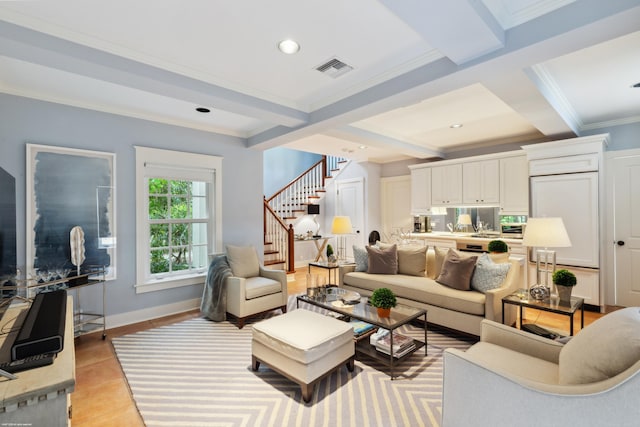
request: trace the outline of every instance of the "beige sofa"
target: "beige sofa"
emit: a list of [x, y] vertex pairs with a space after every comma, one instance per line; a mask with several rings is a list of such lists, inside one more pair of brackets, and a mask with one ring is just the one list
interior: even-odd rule
[[[481, 320], [486, 319], [502, 322], [502, 298], [517, 291], [520, 286], [518, 282], [520, 265], [517, 261], [505, 261], [512, 263], [509, 271], [500, 287], [483, 293], [474, 290], [466, 291], [454, 289], [440, 284], [434, 280], [440, 272], [434, 248], [427, 250], [426, 275], [421, 277], [402, 274], [370, 274], [366, 272], [355, 272], [355, 265], [342, 265], [339, 270], [339, 286], [357, 292], [364, 296], [369, 296], [376, 288], [387, 287], [394, 292], [399, 303], [426, 309], [428, 322], [474, 335], [479, 337], [481, 329]], [[515, 320], [515, 306], [505, 306], [505, 323], [512, 324]], [[461, 252], [462, 257], [474, 255]]]

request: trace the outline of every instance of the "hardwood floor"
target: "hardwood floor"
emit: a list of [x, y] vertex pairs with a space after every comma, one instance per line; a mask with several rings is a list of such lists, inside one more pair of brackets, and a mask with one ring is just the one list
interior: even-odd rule
[[[144, 426], [132, 399], [125, 379], [111, 343], [111, 338], [200, 316], [198, 309], [189, 312], [108, 330], [106, 340], [101, 340], [101, 332], [82, 336], [75, 340], [76, 360], [76, 388], [71, 397], [72, 405], [72, 426], [77, 427]], [[536, 323], [544, 327], [568, 330], [568, 317], [535, 310], [525, 310], [525, 320]], [[305, 292], [307, 267], [298, 270], [288, 283], [288, 291], [290, 295]], [[594, 312], [585, 312], [585, 326], [602, 316]], [[312, 273], [327, 274], [326, 270], [318, 269]], [[579, 314], [576, 314], [576, 330], [579, 330]]]

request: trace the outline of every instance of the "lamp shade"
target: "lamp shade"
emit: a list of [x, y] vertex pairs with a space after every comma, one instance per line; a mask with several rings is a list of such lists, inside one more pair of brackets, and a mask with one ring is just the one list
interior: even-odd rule
[[349, 216], [336, 216], [333, 218], [332, 229], [332, 234], [352, 234], [352, 225]]
[[472, 225], [471, 218], [470, 214], [460, 214], [458, 218], [458, 224], [463, 225]]
[[571, 247], [571, 242], [561, 217], [543, 217], [539, 218], [529, 218], [527, 222], [523, 238], [523, 245], [530, 247], [544, 247], [548, 248], [559, 247]]

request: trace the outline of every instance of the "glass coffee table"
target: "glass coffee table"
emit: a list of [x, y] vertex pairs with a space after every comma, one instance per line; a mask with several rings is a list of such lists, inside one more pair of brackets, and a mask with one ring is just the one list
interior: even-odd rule
[[[354, 319], [360, 320], [390, 331], [390, 355], [377, 351], [376, 346], [370, 344], [369, 339], [365, 338], [356, 341], [356, 357], [363, 356], [381, 362], [389, 367], [391, 380], [395, 378], [394, 371], [394, 365], [400, 361], [408, 357], [420, 348], [424, 347], [424, 354], [427, 355], [427, 314], [426, 310], [399, 304], [391, 310], [390, 318], [380, 318], [377, 314], [377, 309], [369, 304], [367, 297], [361, 297], [359, 302], [355, 304], [345, 304], [342, 300], [342, 296], [349, 291], [336, 287], [328, 287], [324, 295], [319, 295], [312, 297], [298, 294], [296, 304], [298, 308], [301, 301]], [[399, 357], [393, 356], [394, 352], [393, 331], [406, 324], [422, 317], [424, 324], [424, 341], [413, 339], [415, 348]]]

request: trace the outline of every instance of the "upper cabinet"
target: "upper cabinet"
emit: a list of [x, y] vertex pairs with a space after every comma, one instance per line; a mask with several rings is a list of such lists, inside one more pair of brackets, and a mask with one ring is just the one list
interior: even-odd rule
[[432, 206], [458, 206], [463, 203], [462, 192], [462, 179], [463, 177], [462, 164], [454, 164], [445, 166], [435, 166], [431, 168], [432, 193], [431, 198]]
[[431, 168], [416, 168], [411, 170], [411, 213], [414, 215], [429, 215], [431, 212], [431, 190], [432, 186], [431, 177]]
[[502, 158], [499, 160], [500, 166], [500, 215], [529, 215], [529, 189], [528, 164], [526, 154], [517, 156]]
[[497, 206], [500, 200], [500, 165], [499, 160], [488, 160], [463, 163], [462, 168], [462, 183], [463, 203], [466, 205], [486, 205]]

